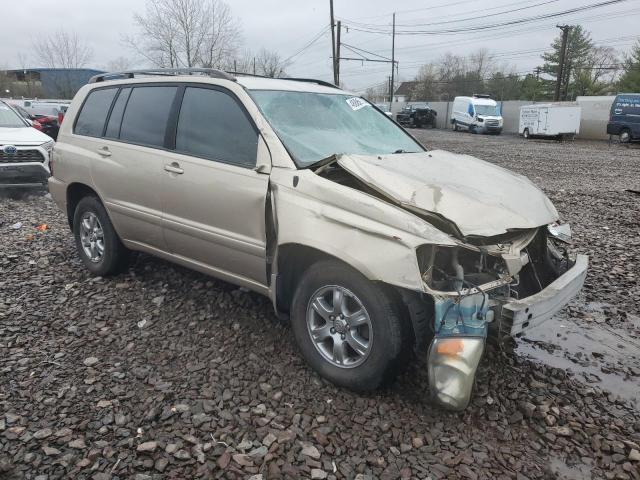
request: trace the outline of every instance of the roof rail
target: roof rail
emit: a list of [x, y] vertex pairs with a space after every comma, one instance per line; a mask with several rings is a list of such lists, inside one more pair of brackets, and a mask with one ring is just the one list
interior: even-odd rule
[[214, 78], [219, 78], [233, 81], [237, 81], [235, 77], [221, 70], [208, 68], [179, 68], [175, 69], [149, 69], [131, 70], [115, 72], [108, 72], [97, 75], [90, 78], [88, 83], [96, 83], [111, 80], [115, 80], [123, 78], [134, 79], [137, 75], [146, 76], [165, 76], [188, 75], [199, 74], [208, 76]]
[[319, 85], [337, 89], [341, 88], [330, 82], [316, 79], [304, 78], [297, 78], [287, 77], [285, 78], [279, 78], [282, 80], [286, 80], [297, 81], [301, 82], [314, 83]]
[[269, 77], [264, 75], [242, 72], [229, 71], [227, 73], [238, 76], [245, 76], [261, 78], [271, 78], [279, 80], [286, 80], [304, 82], [309, 83], [313, 83], [324, 86], [338, 89], [339, 87], [329, 82], [321, 80], [316, 79], [304, 78], [282, 77]]

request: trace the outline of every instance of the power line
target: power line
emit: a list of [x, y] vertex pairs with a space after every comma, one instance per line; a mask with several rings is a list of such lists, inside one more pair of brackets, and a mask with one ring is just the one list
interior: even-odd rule
[[[485, 15], [469, 17], [460, 19], [456, 19], [438, 22], [424, 23], [397, 24], [397, 26], [406, 27], [431, 26], [438, 25], [442, 25], [482, 19], [506, 14], [525, 10], [557, 2], [560, 0], [548, 0], [543, 2], [532, 5], [517, 8], [494, 13]], [[368, 25], [371, 26], [375, 26], [375, 24], [358, 24], [364, 26]], [[476, 11], [487, 11], [485, 9]]]
[[[443, 35], [493, 30], [507, 26], [517, 25], [555, 18], [579, 12], [595, 9], [624, 2], [629, 0], [607, 0], [602, 2], [576, 7], [562, 11], [528, 17], [490, 24], [469, 26], [465, 27], [436, 30], [396, 30], [395, 34], [400, 35]], [[391, 33], [384, 29], [387, 25], [381, 25], [376, 28], [360, 28], [356, 26], [350, 25], [353, 30], [374, 33], [382, 33], [387, 34]]]
[[330, 26], [324, 26], [309, 42], [295, 53], [284, 60], [283, 63], [285, 63], [291, 60], [306, 50], [310, 47], [321, 38], [325, 32], [329, 30]]

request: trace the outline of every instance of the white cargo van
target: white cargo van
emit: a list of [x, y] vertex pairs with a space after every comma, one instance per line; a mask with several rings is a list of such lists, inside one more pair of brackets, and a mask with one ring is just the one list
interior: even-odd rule
[[489, 133], [500, 134], [503, 127], [503, 119], [501, 115], [500, 108], [495, 100], [490, 99], [488, 95], [475, 95], [471, 97], [455, 97], [452, 110], [450, 121], [456, 131], [463, 129], [468, 130], [473, 133]]
[[578, 134], [581, 120], [581, 107], [576, 104], [547, 103], [522, 106], [520, 109], [519, 126], [518, 133], [527, 139], [534, 137], [552, 137], [560, 139], [567, 137], [572, 137]]

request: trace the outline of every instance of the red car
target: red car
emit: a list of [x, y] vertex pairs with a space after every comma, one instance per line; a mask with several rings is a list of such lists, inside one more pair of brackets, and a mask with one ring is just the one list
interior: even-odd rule
[[52, 116], [35, 114], [31, 114], [19, 105], [12, 105], [13, 108], [24, 118], [31, 121], [33, 127], [49, 136], [55, 140], [58, 134], [61, 119]]

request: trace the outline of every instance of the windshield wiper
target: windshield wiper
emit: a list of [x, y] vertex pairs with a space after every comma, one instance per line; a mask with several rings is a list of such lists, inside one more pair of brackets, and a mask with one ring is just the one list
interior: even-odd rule
[[391, 153], [395, 154], [410, 153], [417, 153], [419, 152], [411, 151], [407, 151], [403, 149], [398, 149]]

